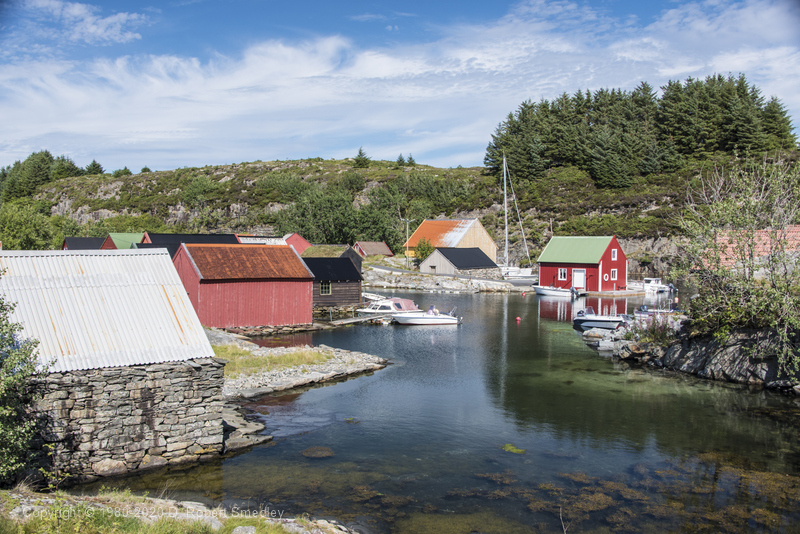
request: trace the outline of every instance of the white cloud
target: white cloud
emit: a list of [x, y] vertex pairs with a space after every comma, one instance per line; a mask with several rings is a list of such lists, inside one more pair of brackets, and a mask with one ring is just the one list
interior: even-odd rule
[[375, 20], [384, 20], [387, 18], [383, 15], [377, 14], [366, 13], [364, 14], [348, 17], [352, 20], [363, 22]]
[[28, 31], [32, 31], [40, 38], [54, 35], [50, 32], [56, 31], [55, 36], [74, 42], [83, 42], [91, 44], [99, 44], [122, 43], [140, 39], [141, 35], [130, 29], [147, 22], [147, 16], [134, 13], [118, 13], [104, 17], [99, 15], [100, 9], [94, 5], [58, 0], [25, 0], [23, 7], [35, 15], [39, 24], [45, 24], [45, 28], [31, 21]]
[[[439, 35], [429, 43], [407, 44], [361, 49], [343, 36], [329, 36], [301, 42], [266, 41], [247, 48], [239, 57], [218, 56], [206, 63], [194, 58], [165, 55], [92, 60], [84, 62], [45, 60], [0, 65], [0, 114], [5, 120], [0, 136], [0, 163], [7, 164], [43, 147], [77, 156], [86, 152], [109, 168], [149, 166], [159, 168], [211, 163], [312, 156], [335, 157], [352, 156], [360, 145], [374, 158], [394, 159], [398, 153], [413, 153], [417, 161], [446, 166], [479, 165], [496, 124], [525, 99], [553, 99], [563, 92], [610, 87], [631, 89], [644, 80], [657, 87], [671, 79], [743, 72], [768, 95], [779, 95], [797, 121], [800, 117], [800, 46], [789, 28], [800, 23], [796, 8], [773, 0], [749, 0], [738, 3], [694, 3], [677, 6], [648, 26], [639, 28], [603, 17], [575, 3], [534, 1], [521, 3], [506, 16], [489, 24], [432, 29]], [[77, 10], [84, 21], [93, 12]]]

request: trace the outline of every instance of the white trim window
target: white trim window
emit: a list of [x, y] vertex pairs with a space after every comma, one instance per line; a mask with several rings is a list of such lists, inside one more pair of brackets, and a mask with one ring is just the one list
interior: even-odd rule
[[320, 284], [320, 295], [331, 295], [332, 293], [332, 286], [331, 281], [321, 281]]
[[567, 268], [559, 268], [558, 271], [558, 280], [561, 281], [566, 281], [567, 279]]
[[[615, 248], [614, 247], [611, 251], [611, 261], [617, 261], [617, 249]], [[616, 279], [614, 278], [612, 277], [612, 279]]]
[[616, 269], [611, 269], [610, 273], [610, 277], [612, 281], [616, 281], [617, 280], [617, 276], [618, 270]]

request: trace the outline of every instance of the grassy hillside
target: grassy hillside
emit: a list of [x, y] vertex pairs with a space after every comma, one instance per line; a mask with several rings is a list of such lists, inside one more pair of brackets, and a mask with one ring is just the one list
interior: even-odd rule
[[[150, 172], [115, 178], [108, 174], [65, 178], [41, 187], [35, 197], [40, 208], [50, 208], [50, 214], [77, 222], [80, 226], [68, 225], [73, 232], [88, 235], [110, 231], [257, 232], [298, 230], [282, 219], [281, 212], [312, 189], [324, 193], [336, 188], [348, 191], [357, 209], [373, 204], [380, 192], [391, 192], [394, 204], [382, 214], [405, 234], [400, 218], [416, 215], [411, 230], [425, 217], [480, 217], [489, 232], [498, 238], [502, 238], [502, 184], [497, 176], [486, 174], [483, 168], [438, 168], [422, 165], [399, 167], [395, 162], [375, 161], [366, 169], [354, 169], [350, 160], [315, 159], [261, 162]], [[672, 218], [681, 204], [687, 184], [698, 171], [647, 176], [628, 189], [599, 189], [587, 173], [574, 167], [559, 167], [549, 170], [543, 179], [515, 184], [524, 226], [535, 248], [550, 231], [560, 235], [617, 235], [623, 237], [669, 235], [674, 229]], [[511, 227], [512, 241], [517, 241], [519, 233]]]

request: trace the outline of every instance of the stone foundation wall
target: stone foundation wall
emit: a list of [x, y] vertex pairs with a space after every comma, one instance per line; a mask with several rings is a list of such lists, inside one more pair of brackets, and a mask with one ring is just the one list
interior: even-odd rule
[[353, 317], [356, 310], [363, 307], [366, 307], [368, 303], [360, 303], [358, 304], [339, 306], [314, 306], [313, 311], [313, 317], [315, 318], [324, 319], [348, 317]]
[[459, 275], [465, 275], [477, 278], [486, 278], [491, 279], [502, 280], [502, 271], [498, 268], [489, 268], [485, 269], [473, 269], [457, 271]]
[[71, 474], [71, 482], [87, 481], [102, 476], [118, 475], [135, 470], [186, 463], [216, 457], [223, 451], [222, 396], [224, 363], [212, 358], [157, 364], [75, 371], [49, 374], [43, 384], [44, 396], [36, 405], [36, 412], [41, 424], [41, 430], [33, 446], [49, 469]]

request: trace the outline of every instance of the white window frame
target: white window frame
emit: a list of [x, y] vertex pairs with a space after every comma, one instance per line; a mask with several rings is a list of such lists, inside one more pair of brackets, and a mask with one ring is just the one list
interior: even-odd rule
[[561, 281], [566, 281], [567, 279], [567, 268], [559, 268], [558, 271], [558, 280]]
[[616, 269], [611, 269], [610, 272], [610, 278], [612, 281], [616, 281], [617, 280], [618, 270]]
[[321, 281], [320, 284], [320, 295], [331, 295], [332, 293], [332, 285], [331, 281]]
[[[615, 248], [614, 247], [611, 251], [611, 261], [617, 261], [617, 249]], [[614, 279], [616, 278], [611, 278]]]

